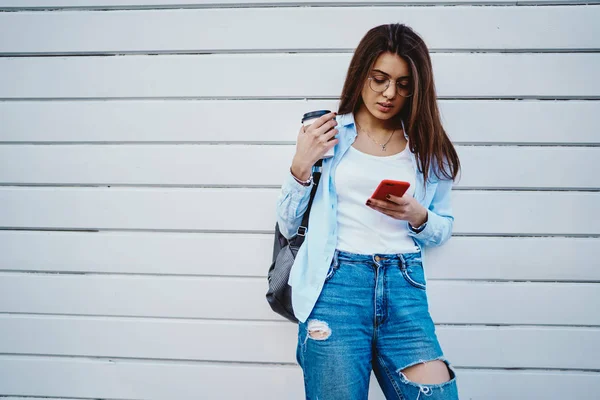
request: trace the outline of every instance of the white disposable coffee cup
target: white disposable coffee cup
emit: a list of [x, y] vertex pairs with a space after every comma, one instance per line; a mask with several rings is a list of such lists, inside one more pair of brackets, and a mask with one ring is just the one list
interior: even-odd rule
[[[304, 127], [310, 126], [314, 121], [322, 116], [327, 114], [331, 112], [330, 110], [319, 110], [315, 111], [312, 111], [304, 114], [302, 119], [302, 123]], [[334, 157], [334, 147], [331, 147], [325, 154], [322, 158], [324, 159]]]

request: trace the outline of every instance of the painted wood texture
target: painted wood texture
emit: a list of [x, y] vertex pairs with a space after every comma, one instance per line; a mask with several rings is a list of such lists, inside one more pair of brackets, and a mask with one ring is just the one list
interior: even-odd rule
[[[296, 326], [288, 322], [253, 321], [123, 318], [48, 316], [0, 316], [0, 352], [36, 355], [47, 355], [199, 361], [248, 362], [295, 364]], [[443, 325], [436, 327], [436, 332], [447, 355], [456, 366], [466, 366], [500, 368], [598, 369], [600, 364], [597, 358], [589, 357], [600, 344], [600, 336], [596, 327], [537, 327], [449, 326]], [[516, 342], [520, 345], [518, 351], [505, 351], [514, 347]]]
[[[159, 276], [266, 277], [267, 267], [271, 263], [272, 235], [266, 234], [227, 233], [113, 232], [0, 231], [0, 271], [47, 272], [113, 275], [125, 274]], [[600, 239], [594, 238], [544, 237], [467, 237], [455, 236], [443, 246], [426, 250], [426, 271], [428, 279], [481, 281], [600, 282], [600, 267], [592, 261], [600, 259]], [[231, 253], [229, 245], [236, 242], [236, 251]], [[449, 267], [448, 260], [460, 260]], [[227, 263], [222, 262], [223, 254], [227, 254]]]
[[[34, 9], [51, 7], [59, 9], [64, 8], [85, 8], [90, 7], [107, 8], [135, 8], [139, 7], [148, 8], [179, 8], [183, 6], [192, 7], [224, 7], [287, 6], [302, 6], [321, 7], [332, 4], [341, 6], [350, 5], [390, 5], [390, 0], [330, 0], [326, 2], [301, 0], [265, 0], [261, 1], [247, 0], [188, 0], [184, 1], [180, 0], [77, 0], [0, 0], [0, 7], [19, 9], [28, 8]], [[599, 0], [453, 0], [449, 1], [427, 0], [395, 0], [394, 4], [429, 5], [460, 4], [464, 3], [472, 5], [526, 5], [530, 4], [545, 5], [563, 4], [574, 5], [596, 4]]]
[[[295, 364], [296, 327], [271, 312], [264, 299], [278, 192], [294, 151], [301, 114], [320, 108], [335, 110], [352, 51], [365, 31], [378, 23], [405, 22], [421, 34], [430, 47], [444, 127], [456, 145], [464, 168], [453, 193], [454, 237], [442, 247], [425, 251], [430, 308], [443, 349], [458, 373], [461, 398], [479, 400], [585, 398], [600, 386], [600, 362], [592, 356], [600, 346], [600, 245], [600, 134], [600, 80], [595, 78], [600, 68], [600, 1], [538, 0], [275, 1], [193, 0], [0, 0], [0, 45], [0, 397], [11, 400], [31, 398], [131, 400], [304, 398], [301, 372]], [[372, 379], [369, 399], [384, 399]]]
[[[0, 209], [0, 227], [11, 228], [77, 229], [92, 230], [104, 229], [205, 231], [216, 232], [257, 232], [272, 231], [275, 224], [274, 209], [279, 189], [171, 188], [96, 188], [2, 187], [0, 191], [0, 204], [11, 205]], [[482, 191], [454, 191], [452, 197], [455, 218], [454, 233], [464, 235], [600, 235], [600, 222], [588, 217], [600, 213], [600, 192]], [[582, 226], [580, 221], [589, 221]]]
[[[119, 57], [13, 57], [0, 58], [0, 99], [45, 98], [49, 99], [128, 98], [186, 98], [330, 98], [339, 96], [351, 54], [334, 53], [314, 54], [245, 54], [181, 55], [134, 55]], [[436, 53], [431, 55], [438, 96], [457, 98], [597, 98], [600, 91], [600, 80], [586, 79], [600, 69], [600, 53], [551, 53], [545, 54], [523, 53]]]
[[[24, 390], [40, 395], [57, 396], [66, 393], [87, 398], [95, 396], [105, 399], [170, 399], [175, 392], [180, 399], [191, 400], [204, 396], [208, 393], [224, 393], [231, 398], [263, 398], [266, 385], [274, 399], [304, 400], [302, 376], [298, 368], [290, 365], [236, 364], [201, 362], [177, 362], [158, 360], [135, 360], [84, 358], [72, 357], [68, 359], [48, 356], [0, 356], [0, 373], [5, 379], [6, 391], [17, 393]], [[460, 379], [461, 391], [476, 399], [503, 400], [513, 396], [515, 388], [519, 388], [519, 393], [527, 399], [579, 396], [584, 397], [589, 394], [589, 388], [597, 387], [599, 383], [598, 374], [577, 371], [474, 369], [455, 367]], [[384, 400], [383, 395], [378, 391], [376, 381], [371, 379], [369, 400]], [[31, 381], [40, 382], [35, 388], [31, 388]], [[70, 382], [68, 390], [62, 382]], [[8, 400], [22, 400], [10, 396]], [[230, 384], [234, 375], [236, 384]]]
[[[271, 187], [280, 185], [285, 179], [295, 151], [295, 145], [226, 145], [178, 145], [28, 145], [5, 145], [0, 147], [0, 181], [16, 184], [73, 185], [170, 185]], [[456, 188], [501, 189], [600, 189], [600, 164], [594, 161], [600, 159], [600, 147], [561, 147], [457, 146], [463, 172], [456, 184]], [[540, 166], [544, 166], [544, 171], [540, 173]]]
[[[4, 127], [0, 131], [0, 142], [58, 143], [62, 142], [89, 143], [156, 143], [167, 142], [229, 144], [238, 142], [258, 144], [279, 143], [294, 144], [300, 128], [300, 117], [307, 111], [318, 109], [337, 110], [338, 100], [161, 100], [102, 101], [0, 101], [0, 118]], [[444, 127], [456, 144], [518, 144], [599, 145], [600, 139], [597, 128], [600, 124], [600, 101], [472, 100], [440, 100], [439, 104], [444, 120]], [[232, 129], [228, 122], [231, 115], [248, 122], [240, 129]]]
[[[233, 277], [99, 276], [92, 274], [82, 276], [78, 274], [29, 275], [20, 273], [2, 273], [0, 283], [0, 312], [44, 314], [184, 318], [246, 320], [284, 320], [270, 310], [264, 297], [267, 288], [265, 278]], [[430, 308], [434, 321], [441, 324], [560, 325], [589, 325], [600, 326], [600, 316], [595, 311], [600, 301], [600, 294], [595, 283], [483, 282], [430, 280], [427, 284]], [[237, 296], [223, 296], [224, 293], [235, 293]], [[219, 268], [222, 263], [212, 266], [214, 270]]]
[[[594, 7], [490, 7], [457, 6], [453, 7], [327, 7], [191, 9], [100, 12], [28, 12], [0, 14], [0, 37], [13, 37], [13, 40], [0, 42], [0, 53], [47, 53], [178, 52], [279, 51], [289, 49], [309, 51], [335, 49], [351, 50], [371, 27], [393, 21], [408, 24], [423, 36], [432, 51], [466, 49], [494, 50], [569, 49], [575, 50], [600, 48], [600, 6]], [[576, 29], [564, 21], [577, 21]], [[53, 35], [38, 35], [40, 31], [53, 32]], [[311, 29], [306, 29], [309, 20]]]

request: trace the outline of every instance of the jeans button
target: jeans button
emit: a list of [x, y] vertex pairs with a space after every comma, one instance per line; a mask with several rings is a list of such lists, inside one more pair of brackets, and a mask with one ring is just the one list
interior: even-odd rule
[[376, 255], [378, 256], [375, 256], [375, 261], [378, 262], [381, 260], [380, 256]]

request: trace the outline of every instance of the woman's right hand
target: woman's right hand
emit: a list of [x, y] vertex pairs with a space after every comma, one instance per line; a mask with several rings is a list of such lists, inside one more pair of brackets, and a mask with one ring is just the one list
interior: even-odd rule
[[308, 127], [301, 127], [298, 136], [295, 155], [293, 159], [291, 170], [293, 175], [302, 180], [308, 180], [312, 172], [312, 167], [317, 161], [323, 157], [328, 150], [336, 145], [340, 141], [337, 139], [330, 140], [338, 133], [338, 129], [333, 129], [337, 124], [334, 118], [338, 114], [334, 112], [323, 115], [317, 119]]

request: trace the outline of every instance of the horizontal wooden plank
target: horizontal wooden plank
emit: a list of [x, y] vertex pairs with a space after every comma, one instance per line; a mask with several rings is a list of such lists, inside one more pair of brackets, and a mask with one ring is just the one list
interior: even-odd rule
[[[272, 231], [275, 224], [276, 199], [281, 191], [277, 189], [129, 188], [92, 188], [2, 187], [0, 194], [0, 227], [58, 229], [86, 229], [91, 230], [114, 229], [187, 230], [206, 231]], [[454, 191], [452, 197], [455, 218], [454, 233], [474, 235], [489, 234], [524, 235], [600, 235], [600, 223], [589, 218], [600, 213], [600, 192], [522, 192], [500, 191]]]
[[[78, 0], [76, 4], [71, 0], [0, 0], [0, 8], [13, 8], [17, 9], [28, 8], [85, 8], [90, 7], [113, 8], [143, 7], [158, 8], [177, 8], [198, 6], [196, 7], [266, 6], [273, 6], [273, 2], [266, 0], [261, 1], [249, 0], [145, 0]], [[583, 4], [595, 4], [599, 0], [397, 0], [392, 3], [399, 4], [422, 5], [449, 4], [470, 4], [495, 5], [505, 4], [509, 5], [520, 4]], [[338, 5], [390, 5], [390, 0], [329, 0], [325, 2], [310, 0], [277, 0], [275, 4], [281, 6], [319, 6], [323, 3]]]
[[[117, 319], [113, 318], [24, 316], [0, 316], [0, 353], [44, 355], [61, 355], [116, 358], [143, 358], [179, 360], [286, 363], [294, 364], [297, 336], [297, 325], [286, 322], [248, 322], [173, 320]], [[456, 367], [528, 368], [599, 369], [600, 361], [595, 357], [590, 357], [600, 345], [600, 330], [596, 328], [438, 326], [436, 332], [447, 357]]]
[[[404, 23], [412, 27], [426, 40], [430, 50], [461, 49], [495, 50], [552, 49], [600, 49], [600, 6], [562, 7], [476, 7], [468, 6], [442, 7], [316, 7], [195, 9], [107, 12], [84, 11], [0, 13], [0, 37], [12, 37], [18, 39], [0, 42], [0, 53], [19, 54], [69, 53], [156, 52], [244, 51], [337, 49], [352, 50], [371, 27], [390, 23], [390, 15], [396, 16], [395, 22]], [[40, 35], [39, 32], [53, 32], [53, 35]]]
[[[265, 298], [267, 283], [265, 278], [157, 277], [145, 276], [43, 275], [37, 274], [5, 273], [0, 275], [0, 312], [82, 315], [191, 318], [248, 320], [283, 320], [269, 308]], [[429, 279], [427, 290], [432, 316], [436, 323], [447, 324], [531, 324], [600, 326], [600, 315], [595, 311], [600, 301], [600, 284], [558, 283], [506, 283], [461, 281], [442, 281]], [[235, 293], [235, 296], [222, 296], [223, 293]], [[220, 298], [220, 302], [214, 302], [214, 298]]]
[[[193, 400], [219, 393], [222, 398], [262, 398], [265, 394], [265, 387], [269, 387], [269, 397], [275, 399], [298, 400], [305, 399], [302, 372], [298, 366], [248, 365], [122, 360], [63, 359], [52, 357], [0, 356], [0, 376], [5, 377], [2, 392], [25, 396], [37, 395], [111, 399], [127, 399], [170, 400], [175, 396], [182, 400]], [[600, 384], [600, 374], [595, 372], [510, 370], [456, 368], [460, 397], [478, 400], [505, 400], [517, 391], [524, 398], [556, 399], [573, 397], [585, 397]], [[369, 400], [384, 400], [376, 381], [371, 379]], [[231, 375], [236, 377], [236, 385], [231, 385]], [[77, 384], [73, 384], [73, 377], [77, 377]]]
[[[0, 142], [221, 142], [294, 143], [298, 133], [301, 116], [307, 111], [321, 109], [338, 110], [337, 100], [242, 100], [163, 100], [145, 101], [133, 100], [129, 101], [6, 101], [0, 102], [0, 118], [3, 122], [3, 128], [0, 132]], [[439, 104], [447, 133], [455, 143], [515, 143], [524, 144], [543, 143], [600, 144], [596, 128], [600, 123], [600, 101], [506, 101], [484, 100], [440, 100]], [[227, 122], [233, 114], [240, 121], [251, 121], [268, 113], [269, 123], [248, 123], [241, 129], [232, 129]], [[510, 123], [498, 123], [498, 115], [510, 115]]]
[[[136, 55], [120, 57], [13, 57], [0, 58], [0, 99], [28, 98], [129, 98], [134, 97], [275, 98], [336, 97], [340, 94], [351, 54], [326, 54], [176, 55]], [[432, 57], [438, 95], [442, 97], [494, 98], [503, 97], [600, 97], [600, 80], [584, 79], [600, 69], [600, 53], [558, 54], [483, 54], [435, 53]], [[226, 77], [225, 81], [214, 77]]]
[[[24, 400], [31, 399], [29, 400], [44, 399], [48, 399], [48, 397], [27, 396], [27, 397], [20, 396], [16, 397], [10, 396], [2, 396], [2, 400], [21, 400], [26, 399]], [[66, 398], [58, 397], [54, 397], [51, 399], [56, 400], [86, 400], [84, 399], [80, 399], [72, 397]], [[108, 400], [112, 400], [110, 399], [105, 399]], [[128, 400], [126, 399], [121, 399], [124, 400]]]
[[[241, 234], [117, 232], [101, 232], [97, 233], [75, 232], [0, 231], [0, 271], [25, 271], [136, 274], [156, 274], [214, 276], [232, 276], [265, 277], [272, 258], [273, 236], [266, 234]], [[428, 279], [572, 281], [600, 281], [600, 269], [596, 260], [600, 260], [600, 238], [531, 237], [527, 238], [493, 237], [454, 237], [442, 247], [426, 249], [425, 264]], [[448, 269], [448, 260], [461, 260]], [[236, 251], [231, 253], [231, 243], [235, 243]], [[227, 263], [222, 262], [223, 254], [227, 254]]]
[[[296, 150], [294, 145], [249, 145], [48, 145], [0, 145], [0, 182], [10, 184], [91, 185], [167, 185], [246, 186], [279, 186], [289, 172], [289, 166]], [[600, 189], [600, 169], [595, 162], [600, 156], [600, 147], [519, 147], [497, 146], [491, 147], [457, 146], [462, 165], [461, 179], [457, 181], [457, 187], [495, 189], [504, 188], [585, 189]], [[236, 163], [222, 163], [222, 160], [236, 160]], [[544, 172], [540, 173], [540, 165], [544, 165]]]
[[[435, 279], [469, 279], [514, 280], [566, 281], [599, 281], [600, 273], [599, 268], [600, 252], [596, 239], [586, 238], [515, 238], [454, 237], [441, 247], [427, 249], [425, 258], [428, 277]], [[449, 268], [447, 260], [461, 260]]]

